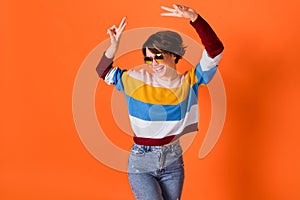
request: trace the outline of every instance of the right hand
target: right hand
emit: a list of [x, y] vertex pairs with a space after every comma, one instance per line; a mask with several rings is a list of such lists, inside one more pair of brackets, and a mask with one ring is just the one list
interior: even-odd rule
[[111, 35], [110, 36], [111, 42], [111, 44], [118, 45], [119, 43], [122, 32], [124, 29], [127, 23], [126, 21], [125, 23], [126, 17], [123, 17], [121, 22], [118, 28], [116, 25], [114, 25], [107, 30], [107, 34]]
[[116, 25], [114, 25], [110, 28], [107, 30], [107, 34], [109, 34], [111, 43], [110, 47], [106, 50], [106, 53], [105, 53], [108, 58], [113, 58], [118, 48], [119, 42], [120, 42], [120, 38], [124, 29], [127, 24], [127, 22], [125, 22], [126, 18], [127, 17], [123, 17], [123, 18], [118, 28]]

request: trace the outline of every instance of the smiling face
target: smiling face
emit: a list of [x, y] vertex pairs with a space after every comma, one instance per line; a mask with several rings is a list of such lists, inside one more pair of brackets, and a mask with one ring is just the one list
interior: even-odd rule
[[[151, 58], [152, 62], [152, 64], [149, 64], [155, 75], [162, 79], [172, 79], [175, 75], [177, 76], [176, 66], [175, 61], [176, 57], [173, 54], [167, 53], [156, 54], [152, 52], [147, 48], [146, 49], [146, 57]], [[154, 59], [161, 57], [162, 54], [163, 58], [162, 60]]]
[[[185, 47], [182, 40], [181, 36], [177, 33], [173, 31], [167, 31], [160, 31], [153, 34], [147, 39], [143, 45], [142, 50], [143, 54], [146, 58], [149, 57], [145, 61], [152, 69], [155, 75], [162, 79], [169, 80], [173, 79], [173, 78], [178, 76], [176, 69], [176, 65], [180, 59], [181, 59], [185, 52]], [[164, 55], [162, 61], [158, 54]], [[156, 60], [155, 58], [156, 55]]]

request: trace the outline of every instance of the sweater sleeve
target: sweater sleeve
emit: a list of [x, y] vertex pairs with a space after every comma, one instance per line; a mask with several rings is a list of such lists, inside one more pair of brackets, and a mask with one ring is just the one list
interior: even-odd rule
[[210, 58], [213, 58], [220, 54], [223, 51], [224, 47], [222, 43], [216, 34], [208, 23], [199, 15], [198, 15], [197, 19], [193, 22], [190, 21], [190, 24], [194, 27], [200, 38]]
[[96, 68], [96, 70], [100, 78], [104, 79], [105, 77], [113, 66], [112, 67], [113, 61], [113, 59], [107, 58], [105, 54], [105, 52], [104, 52], [99, 63], [98, 64]]

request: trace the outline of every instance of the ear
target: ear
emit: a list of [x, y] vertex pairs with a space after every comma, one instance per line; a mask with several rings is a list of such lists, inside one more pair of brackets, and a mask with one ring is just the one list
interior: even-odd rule
[[173, 54], [171, 54], [172, 61], [173, 59], [175, 62], [176, 56]]
[[177, 56], [174, 54], [172, 54], [173, 57], [172, 58], [175, 64], [177, 64], [179, 60], [178, 58], [177, 60]]

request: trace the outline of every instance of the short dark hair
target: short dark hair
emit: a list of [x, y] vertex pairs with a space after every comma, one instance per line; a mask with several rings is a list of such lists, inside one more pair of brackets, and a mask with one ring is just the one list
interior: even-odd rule
[[148, 48], [152, 53], [156, 54], [161, 53], [165, 53], [172, 54], [176, 57], [175, 62], [177, 64], [179, 60], [180, 59], [181, 59], [185, 52], [185, 48], [186, 48], [183, 44], [183, 40], [179, 34], [173, 31], [160, 31], [153, 34], [147, 39], [143, 45], [142, 50], [144, 56], [146, 56], [146, 48]]

